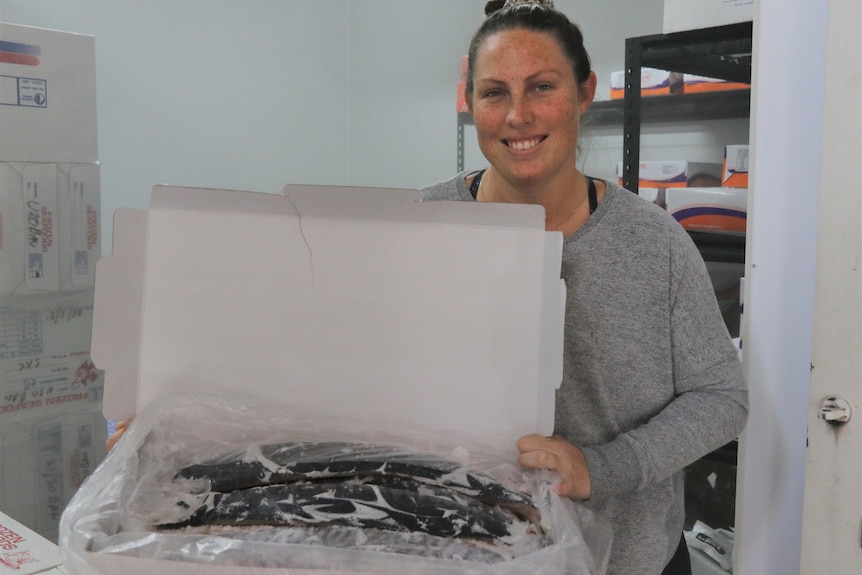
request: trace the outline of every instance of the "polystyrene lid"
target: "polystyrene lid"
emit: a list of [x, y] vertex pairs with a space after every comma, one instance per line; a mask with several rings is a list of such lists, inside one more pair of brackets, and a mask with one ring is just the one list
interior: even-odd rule
[[115, 216], [113, 254], [101, 259], [97, 271], [92, 356], [106, 374], [104, 411], [108, 419], [126, 419], [171, 389], [238, 389], [302, 406], [368, 418], [384, 429], [409, 421], [426, 428], [497, 439], [507, 445], [528, 432], [552, 433], [554, 392], [561, 382], [564, 286], [560, 278], [562, 234], [544, 231], [544, 210], [538, 206], [458, 202], [421, 202], [415, 190], [287, 186], [283, 195], [156, 186], [149, 210], [119, 210]]

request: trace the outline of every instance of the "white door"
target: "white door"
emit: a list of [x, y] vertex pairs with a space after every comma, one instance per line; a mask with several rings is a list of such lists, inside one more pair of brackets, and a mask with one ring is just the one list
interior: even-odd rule
[[[862, 11], [859, 0], [831, 0], [828, 35], [819, 214], [816, 282], [803, 524], [801, 574], [859, 575], [862, 571], [862, 280], [862, 99], [862, 40]], [[832, 423], [817, 416], [824, 401], [832, 407], [823, 413]], [[852, 410], [846, 423], [839, 424], [848, 414], [842, 409], [846, 406]]]
[[[756, 0], [748, 246], [743, 330], [744, 362], [750, 390], [750, 417], [740, 442], [736, 527], [735, 573], [742, 575], [859, 575], [862, 571], [862, 480], [862, 291], [859, 272], [862, 265], [862, 128], [860, 124], [862, 63], [860, 0]], [[844, 399], [855, 412], [845, 426], [834, 426], [817, 418], [822, 398], [833, 395]]]

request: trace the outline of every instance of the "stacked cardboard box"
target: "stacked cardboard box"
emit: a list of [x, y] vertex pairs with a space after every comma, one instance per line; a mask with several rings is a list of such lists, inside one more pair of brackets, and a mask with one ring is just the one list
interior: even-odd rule
[[723, 165], [723, 172], [721, 185], [725, 187], [748, 188], [749, 160], [749, 145], [727, 145], [725, 149]]
[[43, 536], [55, 540], [61, 512], [77, 488], [105, 455], [105, 422], [101, 414], [102, 376], [90, 359], [95, 264], [100, 255], [100, 189], [96, 129], [95, 48], [94, 37], [8, 24], [0, 24], [0, 132], [5, 136], [0, 139], [0, 376], [0, 508]]
[[[732, 187], [724, 182], [740, 182], [743, 174], [734, 174], [732, 181], [728, 176], [728, 160], [725, 159], [724, 167], [720, 164], [679, 161], [640, 162], [638, 195], [668, 210], [688, 230], [744, 233], [746, 229], [748, 193], [746, 187]], [[744, 162], [736, 159], [737, 155], [747, 151], [747, 146], [728, 146], [725, 155], [730, 157], [730, 167]], [[621, 161], [618, 165], [618, 183], [622, 183], [623, 165]], [[747, 185], [747, 153], [745, 153], [744, 168]]]
[[[640, 96], [646, 96], [667, 95], [680, 92], [682, 87], [682, 75], [678, 73], [647, 67], [641, 68], [641, 85]], [[625, 71], [613, 71], [610, 77], [610, 99], [622, 99], [625, 95]]]
[[[708, 185], [713, 183], [719, 185], [722, 167], [719, 163], [697, 162], [678, 160], [676, 161], [644, 161], [639, 163], [638, 171], [639, 179], [639, 187], [648, 188], [666, 188], [685, 187], [693, 185]], [[624, 166], [621, 160], [617, 166], [618, 182], [621, 186]]]
[[456, 112], [469, 112], [469, 108], [467, 103], [465, 89], [466, 91], [466, 85], [468, 69], [468, 55], [463, 55], [461, 61], [461, 75], [460, 80], [457, 84], [457, 97]]

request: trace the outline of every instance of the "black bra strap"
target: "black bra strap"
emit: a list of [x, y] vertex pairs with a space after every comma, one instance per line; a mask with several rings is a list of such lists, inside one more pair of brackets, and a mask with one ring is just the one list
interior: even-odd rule
[[[598, 204], [597, 191], [595, 183], [593, 179], [589, 177], [586, 177], [588, 188], [588, 197], [590, 213], [591, 215], [597, 208]], [[474, 176], [470, 186], [470, 192], [474, 199], [477, 199], [478, 192], [482, 176], [485, 172], [485, 170], [481, 170]]]
[[477, 172], [473, 179], [471, 183], [470, 190], [471, 194], [474, 199], [477, 199], [477, 196], [481, 179], [485, 171], [484, 169], [478, 172]]
[[588, 194], [589, 206], [590, 214], [594, 213], [598, 205], [597, 192], [595, 183], [593, 179], [585, 175], [587, 181], [588, 187]]

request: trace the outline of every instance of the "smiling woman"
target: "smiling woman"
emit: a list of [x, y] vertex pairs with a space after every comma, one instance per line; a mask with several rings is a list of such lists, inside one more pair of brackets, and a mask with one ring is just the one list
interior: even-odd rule
[[563, 380], [556, 397], [555, 436], [532, 435], [519, 439], [520, 461], [523, 466], [549, 469], [559, 475], [559, 493], [585, 502], [613, 523], [614, 539], [608, 573], [648, 575], [692, 573], [682, 532], [684, 519], [683, 468], [738, 436], [747, 418], [747, 391], [737, 353], [719, 310], [704, 262], [690, 237], [666, 211], [609, 181], [586, 177], [576, 166], [580, 120], [595, 98], [596, 82], [580, 29], [549, 2], [508, 0], [488, 3], [488, 16], [475, 33], [469, 48], [465, 98], [475, 124], [479, 147], [490, 165], [486, 170], [468, 171], [423, 190], [424, 199], [540, 204], [545, 208], [547, 231], [559, 230], [564, 237], [562, 272], [567, 287]]

